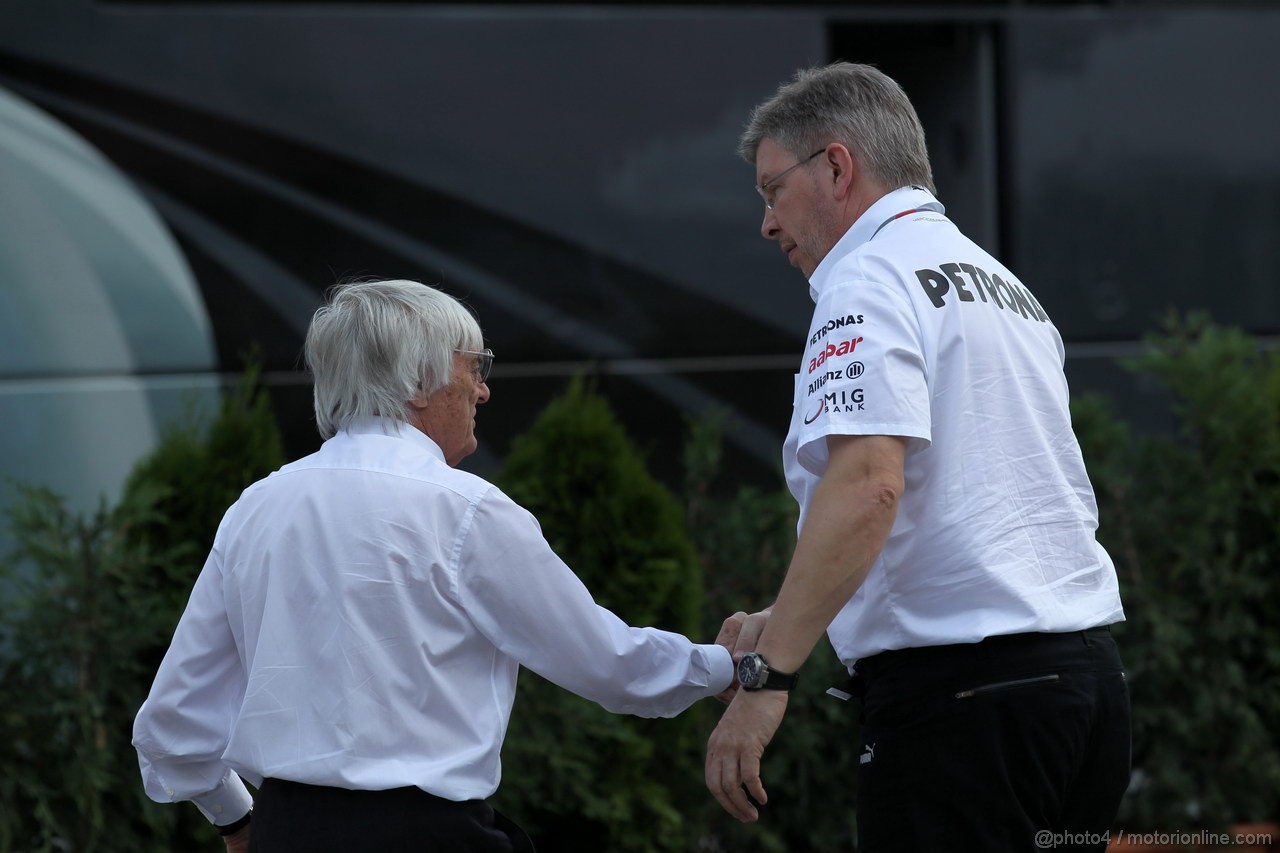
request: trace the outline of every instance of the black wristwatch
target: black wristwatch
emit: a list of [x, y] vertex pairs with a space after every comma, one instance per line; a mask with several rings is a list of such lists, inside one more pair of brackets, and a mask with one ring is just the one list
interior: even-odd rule
[[771, 669], [763, 657], [755, 652], [749, 652], [737, 664], [737, 679], [743, 690], [752, 691], [764, 689], [786, 691], [793, 689], [798, 682], [798, 673], [786, 673]]

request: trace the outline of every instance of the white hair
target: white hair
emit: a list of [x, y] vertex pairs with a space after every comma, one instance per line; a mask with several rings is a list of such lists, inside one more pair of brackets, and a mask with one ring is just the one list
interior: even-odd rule
[[305, 359], [314, 381], [314, 404], [318, 430], [326, 440], [358, 418], [378, 416], [408, 422], [408, 402], [421, 394], [431, 394], [448, 384], [452, 375], [454, 349], [480, 351], [484, 342], [477, 319], [455, 298], [423, 283], [404, 280], [349, 283], [332, 288], [312, 319], [305, 341]]

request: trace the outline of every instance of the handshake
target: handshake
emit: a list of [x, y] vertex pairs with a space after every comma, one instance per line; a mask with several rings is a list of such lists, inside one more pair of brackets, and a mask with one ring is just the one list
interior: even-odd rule
[[[729, 706], [708, 742], [705, 766], [705, 781], [709, 791], [729, 814], [743, 822], [756, 821], [759, 816], [759, 809], [768, 799], [760, 774], [761, 759], [785, 712], [788, 696], [786, 691], [762, 690], [741, 693], [737, 677], [716, 698]], [[772, 611], [771, 607], [750, 615], [740, 611], [725, 619], [715, 642], [729, 650], [736, 665], [744, 655], [755, 650]]]
[[[714, 642], [730, 651], [735, 666], [746, 653], [754, 651], [768, 619], [771, 607], [750, 615], [740, 610], [725, 619]], [[735, 672], [735, 677], [727, 688], [714, 698], [728, 705], [740, 687]]]

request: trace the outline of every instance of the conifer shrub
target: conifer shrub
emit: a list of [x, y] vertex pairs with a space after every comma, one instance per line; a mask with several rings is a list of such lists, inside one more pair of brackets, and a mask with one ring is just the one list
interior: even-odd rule
[[167, 427], [157, 448], [134, 465], [122, 491], [127, 501], [140, 494], [156, 495], [155, 513], [129, 531], [132, 543], [152, 549], [169, 549], [180, 556], [166, 572], [139, 579], [172, 615], [172, 625], [145, 654], [145, 662], [155, 674], [226, 510], [247, 486], [282, 466], [285, 460], [280, 431], [266, 395], [258, 383], [260, 368], [250, 363], [236, 388], [223, 396], [213, 417], [202, 419], [198, 411], [189, 411], [185, 418]]
[[[645, 462], [604, 399], [577, 378], [564, 395], [551, 402], [528, 431], [513, 443], [498, 484], [538, 519], [549, 543], [583, 581], [598, 602], [632, 625], [658, 627], [710, 642], [701, 625], [701, 581], [696, 556], [684, 529], [683, 511], [672, 493], [649, 474]], [[647, 719], [611, 714], [526, 670], [521, 672], [516, 701], [503, 752], [503, 781], [494, 802], [529, 831], [539, 849], [562, 851], [686, 851], [696, 849], [701, 803], [709, 796], [702, 787], [702, 754], [706, 733], [704, 702], [674, 719]]]
[[145, 797], [131, 738], [133, 718], [145, 697], [225, 509], [246, 486], [283, 464], [279, 432], [251, 371], [243, 386], [226, 397], [205, 429], [194, 419], [167, 431], [155, 451], [136, 465], [116, 506], [101, 502], [95, 511], [82, 516], [68, 509], [65, 500], [47, 489], [17, 484], [5, 518], [15, 545], [0, 566], [0, 698], [0, 851], [212, 851], [224, 849], [220, 838], [193, 806], [155, 804]]
[[0, 803], [0, 851], [76, 850], [85, 851], [169, 849], [148, 839], [171, 838], [178, 815], [145, 807], [136, 754], [130, 745], [131, 721], [153, 673], [144, 663], [158, 638], [172, 631], [175, 614], [154, 594], [150, 578], [167, 576], [181, 555], [133, 543], [129, 535], [141, 524], [158, 522], [155, 493], [138, 492], [115, 508], [101, 502], [95, 511], [82, 517], [68, 510], [60, 497], [44, 488], [16, 486], [8, 520], [15, 545], [2, 569], [7, 593], [0, 605]]
[[285, 463], [282, 439], [266, 394], [259, 387], [260, 368], [249, 364], [237, 388], [222, 398], [215, 416], [203, 423], [199, 413], [191, 413], [185, 420], [167, 428], [157, 449], [137, 463], [126, 480], [125, 494], [158, 489], [162, 495], [158, 507], [165, 522], [144, 525], [136, 532], [154, 542], [189, 543], [198, 547], [198, 570], [227, 508], [239, 497], [240, 491]]

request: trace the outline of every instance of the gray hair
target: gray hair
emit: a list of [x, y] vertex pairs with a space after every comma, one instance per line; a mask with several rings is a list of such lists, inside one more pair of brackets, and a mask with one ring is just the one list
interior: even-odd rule
[[451, 296], [417, 281], [394, 280], [351, 283], [331, 288], [324, 303], [313, 316], [305, 341], [305, 360], [314, 380], [314, 405], [318, 429], [326, 440], [358, 418], [380, 416], [407, 423], [407, 402], [424, 392], [429, 395], [450, 383], [454, 349], [481, 350], [484, 341], [477, 320], [464, 305]]
[[872, 66], [839, 62], [827, 66], [797, 71], [794, 80], [780, 87], [775, 96], [754, 108], [737, 150], [747, 162], [755, 164], [758, 147], [767, 138], [802, 159], [830, 142], [840, 142], [852, 151], [872, 177], [888, 189], [917, 184], [935, 193], [922, 125], [906, 94], [896, 82]]

